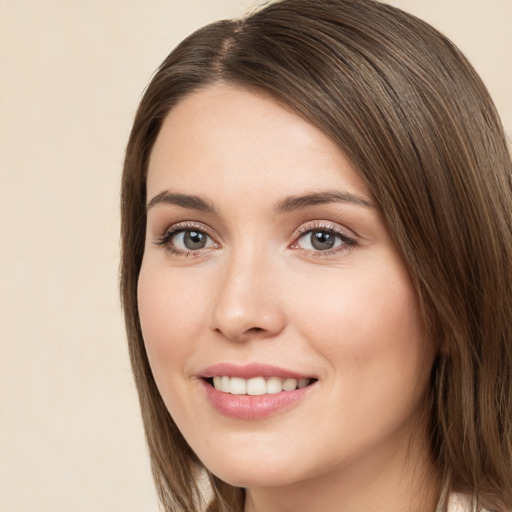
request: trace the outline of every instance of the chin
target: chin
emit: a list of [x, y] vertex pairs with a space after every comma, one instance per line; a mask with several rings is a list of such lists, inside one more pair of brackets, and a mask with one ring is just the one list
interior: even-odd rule
[[284, 478], [281, 476], [275, 477], [264, 474], [254, 474], [254, 471], [242, 472], [242, 474], [235, 474], [229, 471], [225, 472], [212, 472], [212, 473], [223, 481], [235, 487], [246, 488], [258, 488], [281, 487], [287, 486], [293, 484], [295, 481], [288, 478]]
[[313, 475], [306, 475], [301, 472], [296, 463], [294, 464], [283, 461], [283, 464], [270, 463], [266, 460], [260, 460], [257, 462], [250, 460], [233, 462], [224, 460], [222, 464], [214, 464], [206, 466], [208, 470], [223, 481], [235, 487], [248, 488], [259, 488], [282, 487], [289, 486], [312, 477]]

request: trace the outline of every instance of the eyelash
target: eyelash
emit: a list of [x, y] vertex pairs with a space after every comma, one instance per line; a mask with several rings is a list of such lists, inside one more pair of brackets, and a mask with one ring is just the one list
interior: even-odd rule
[[205, 234], [212, 240], [216, 240], [207, 226], [187, 223], [181, 223], [176, 225], [175, 225], [168, 229], [154, 241], [155, 245], [160, 246], [164, 246], [166, 250], [173, 255], [184, 257], [197, 257], [201, 255], [200, 250], [183, 250], [175, 247], [170, 243], [174, 237], [180, 233], [184, 233], [188, 231], [193, 231]]
[[332, 249], [324, 250], [320, 250], [302, 249], [308, 258], [309, 257], [321, 258], [330, 256], [340, 252], [345, 252], [358, 244], [354, 235], [342, 229], [337, 225], [329, 222], [313, 222], [315, 221], [301, 225], [293, 235], [294, 242], [290, 245], [293, 250], [301, 249], [300, 247], [295, 247], [300, 239], [306, 235], [316, 232], [323, 232], [335, 235], [335, 236], [341, 240], [341, 245]]
[[[302, 250], [307, 257], [321, 258], [330, 256], [336, 253], [348, 250], [357, 245], [355, 236], [341, 229], [335, 224], [327, 222], [310, 222], [303, 225], [294, 232], [293, 237], [293, 241], [290, 247], [294, 250]], [[199, 257], [202, 253], [201, 249], [193, 250], [184, 250], [174, 247], [171, 243], [173, 239], [180, 233], [184, 233], [188, 231], [195, 231], [207, 235], [218, 246], [210, 229], [203, 225], [187, 223], [181, 223], [171, 227], [155, 239], [154, 244], [158, 246], [164, 246], [167, 251], [173, 255], [183, 257]], [[333, 235], [341, 240], [341, 245], [331, 249], [323, 250], [302, 249], [298, 246], [298, 242], [302, 237], [315, 231], [328, 233]]]

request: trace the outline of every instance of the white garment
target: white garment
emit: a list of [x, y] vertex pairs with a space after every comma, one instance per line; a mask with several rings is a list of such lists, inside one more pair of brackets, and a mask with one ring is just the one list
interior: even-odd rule
[[452, 493], [449, 498], [447, 512], [471, 512], [471, 499], [468, 495], [457, 493]]
[[[447, 512], [473, 512], [472, 503], [472, 497], [466, 494], [456, 493], [452, 493], [449, 498]], [[482, 508], [479, 512], [488, 512], [487, 509]]]

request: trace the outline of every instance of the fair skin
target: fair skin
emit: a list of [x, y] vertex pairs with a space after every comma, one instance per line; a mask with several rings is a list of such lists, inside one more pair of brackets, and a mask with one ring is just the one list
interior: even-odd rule
[[[146, 243], [138, 290], [141, 325], [151, 367], [164, 402], [190, 446], [209, 470], [230, 484], [247, 488], [246, 512], [311, 512], [426, 511], [435, 509], [436, 475], [430, 468], [425, 431], [425, 400], [433, 357], [432, 345], [427, 339], [409, 274], [392, 242], [372, 195], [334, 143], [322, 132], [270, 98], [222, 83], [187, 95], [166, 117], [151, 154], [147, 182], [148, 211]], [[233, 394], [234, 376], [243, 387], [259, 375], [258, 383], [296, 378], [305, 387], [257, 396]], [[212, 377], [228, 379], [228, 389], [214, 389]]]

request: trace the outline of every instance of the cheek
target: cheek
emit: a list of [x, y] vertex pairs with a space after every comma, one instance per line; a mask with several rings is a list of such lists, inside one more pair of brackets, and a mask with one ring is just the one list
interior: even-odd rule
[[[344, 278], [330, 285], [331, 292], [323, 295], [323, 300], [317, 301], [309, 300], [309, 312], [302, 315], [302, 336], [308, 339], [327, 363], [324, 381], [326, 395], [330, 397], [329, 404], [336, 403], [341, 405], [331, 411], [334, 434], [340, 446], [345, 446], [350, 453], [356, 454], [399, 432], [403, 432], [403, 426], [414, 417], [412, 424], [421, 423], [425, 396], [428, 386], [433, 354], [426, 339], [414, 292], [407, 275], [395, 272], [377, 275], [370, 270], [360, 275], [346, 273]], [[296, 298], [296, 305], [306, 300], [306, 296]]]
[[193, 349], [194, 345], [191, 341], [197, 338], [200, 326], [198, 320], [202, 316], [199, 310], [200, 305], [204, 303], [204, 298], [200, 297], [197, 288], [189, 287], [166, 269], [151, 268], [143, 264], [139, 277], [138, 288], [138, 301], [140, 321], [145, 345], [149, 360], [157, 381], [172, 368], [174, 374], [179, 369], [181, 375], [184, 371], [183, 362]]
[[403, 385], [414, 386], [417, 381], [423, 388], [427, 383], [432, 357], [430, 346], [426, 339], [424, 327], [414, 290], [406, 272], [387, 263], [387, 272], [381, 272], [377, 265], [339, 273], [329, 280], [316, 280], [315, 290], [309, 289], [307, 294], [296, 293], [293, 301], [297, 309], [297, 318], [301, 318], [302, 336], [314, 342], [315, 347], [325, 357], [333, 371], [331, 375], [343, 382], [345, 390], [348, 383], [352, 393], [357, 389], [357, 396], [363, 400], [381, 393], [396, 391]]

